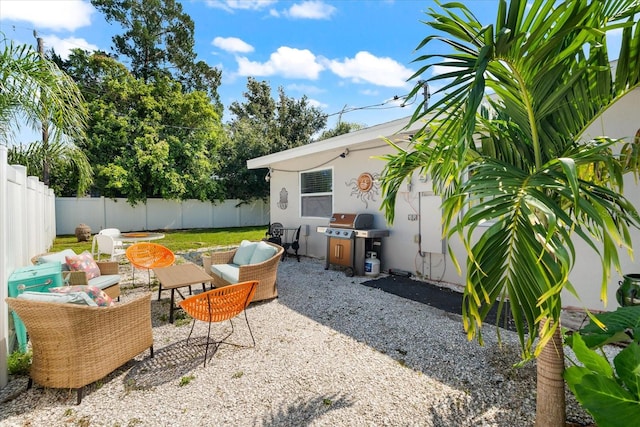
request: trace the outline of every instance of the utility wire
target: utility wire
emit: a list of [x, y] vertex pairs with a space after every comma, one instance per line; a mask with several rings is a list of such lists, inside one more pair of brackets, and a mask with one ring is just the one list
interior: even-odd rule
[[[341, 118], [343, 114], [356, 111], [375, 110], [383, 110], [401, 108], [415, 104], [417, 98], [417, 94], [409, 101], [407, 101], [408, 94], [403, 95], [396, 95], [392, 98], [384, 101], [380, 103], [362, 106], [347, 107], [346, 105], [339, 111], [332, 113], [324, 114], [328, 117], [332, 117], [337, 115]], [[95, 96], [105, 95], [103, 91], [94, 90], [95, 88], [82, 84], [83, 90]], [[207, 128], [164, 125], [165, 127], [178, 129], [191, 130], [207, 130]], [[19, 26], [12, 24], [11, 26], [14, 32], [18, 29], [26, 30], [34, 32], [38, 31], [32, 28]], [[402, 99], [406, 100], [399, 105], [387, 105], [393, 102], [396, 102]], [[74, 45], [83, 50], [86, 47], [66, 41], [68, 43]], [[127, 117], [122, 115], [119, 117]]]

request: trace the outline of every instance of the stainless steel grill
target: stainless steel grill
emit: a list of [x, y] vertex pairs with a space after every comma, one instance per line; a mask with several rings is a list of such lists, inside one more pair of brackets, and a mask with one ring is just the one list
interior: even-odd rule
[[327, 248], [325, 270], [332, 265], [344, 267], [347, 276], [364, 275], [364, 263], [366, 251], [375, 251], [380, 259], [381, 238], [389, 235], [389, 229], [373, 229], [373, 215], [366, 213], [333, 213], [327, 226], [317, 227], [317, 231], [327, 236]]

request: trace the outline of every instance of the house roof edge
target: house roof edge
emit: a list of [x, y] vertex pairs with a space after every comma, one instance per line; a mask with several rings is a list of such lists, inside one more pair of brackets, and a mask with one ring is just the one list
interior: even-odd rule
[[422, 121], [415, 122], [408, 127], [411, 117], [409, 116], [403, 118], [383, 123], [345, 134], [275, 153], [247, 160], [247, 165], [248, 169], [255, 169], [266, 168], [273, 164], [327, 151], [332, 150], [348, 148], [351, 146], [375, 141], [379, 141], [383, 138], [390, 138], [398, 134], [404, 134], [414, 132], [425, 126]]

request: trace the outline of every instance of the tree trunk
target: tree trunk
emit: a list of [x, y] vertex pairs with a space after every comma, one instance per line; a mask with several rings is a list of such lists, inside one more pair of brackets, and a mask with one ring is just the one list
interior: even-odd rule
[[[562, 376], [564, 369], [564, 359], [563, 344], [560, 325], [559, 324], [552, 338], [544, 348], [537, 359], [537, 385], [536, 414], [535, 427], [564, 427], [566, 423], [566, 410], [564, 380]], [[541, 322], [540, 327], [544, 325], [550, 319], [546, 319]]]

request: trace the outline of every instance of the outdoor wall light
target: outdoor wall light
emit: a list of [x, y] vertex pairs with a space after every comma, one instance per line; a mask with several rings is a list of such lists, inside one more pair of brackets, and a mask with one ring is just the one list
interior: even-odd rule
[[268, 182], [270, 182], [271, 176], [271, 168], [270, 168], [265, 177], [265, 181]]
[[345, 158], [349, 153], [349, 149], [347, 147], [344, 152], [341, 154], [340, 155], [341, 158]]

